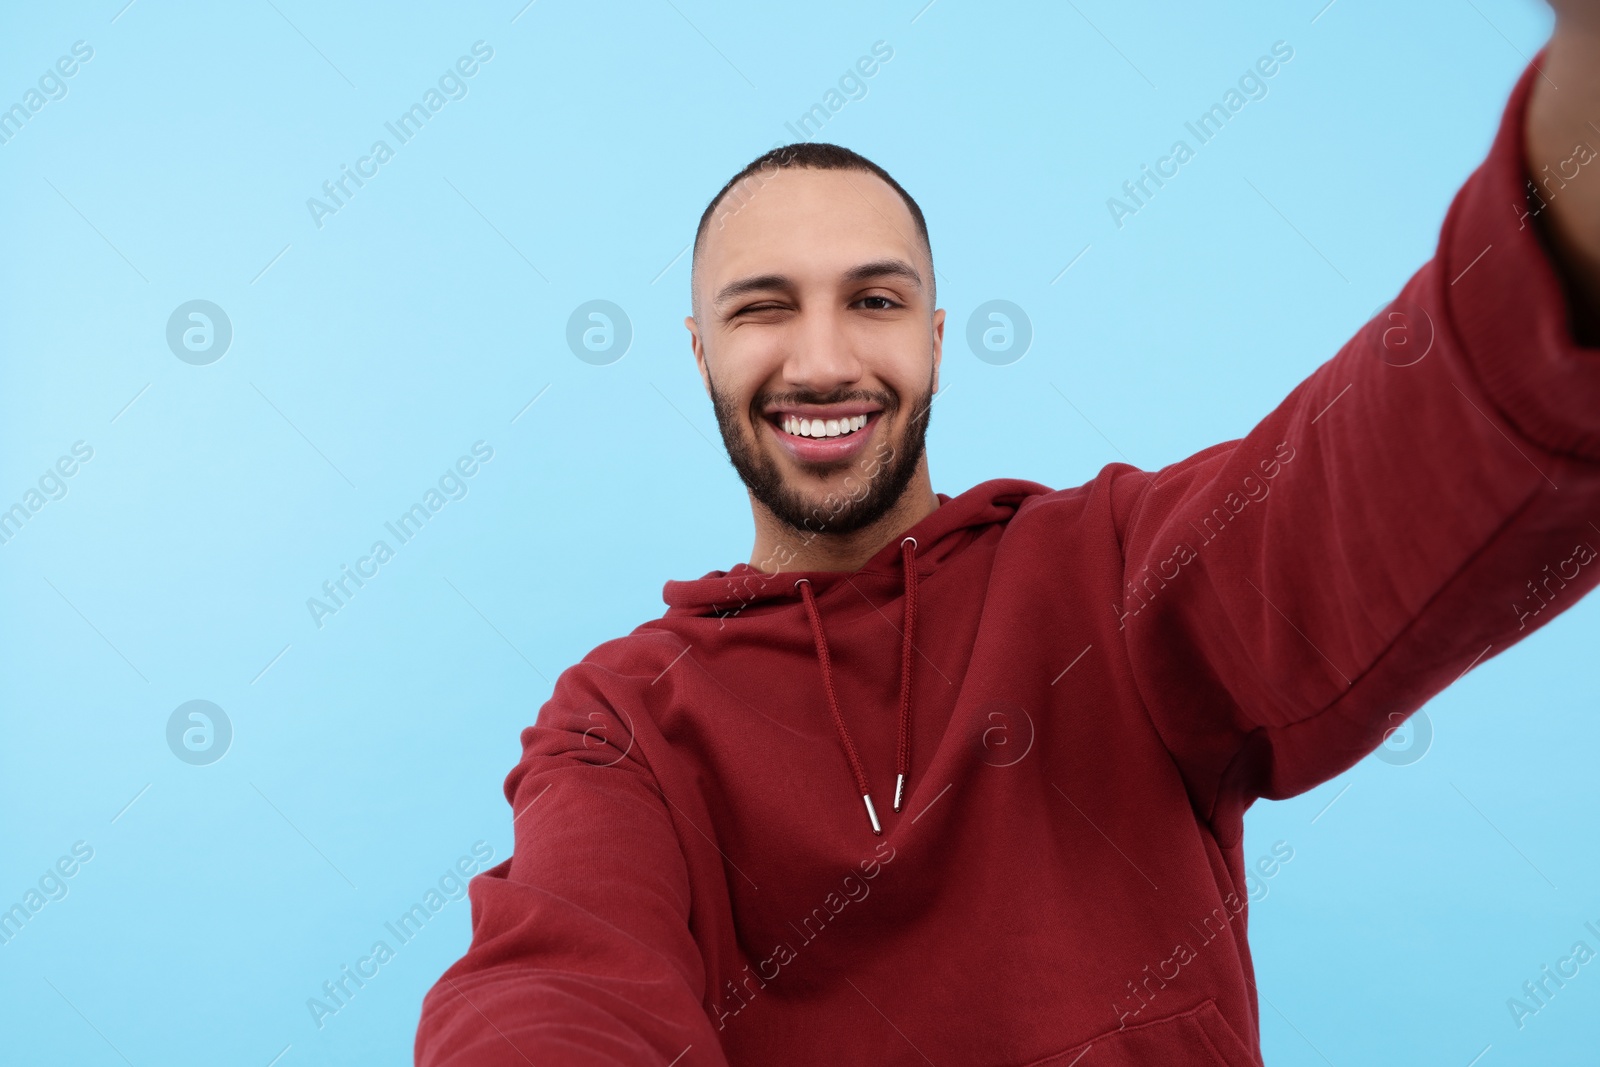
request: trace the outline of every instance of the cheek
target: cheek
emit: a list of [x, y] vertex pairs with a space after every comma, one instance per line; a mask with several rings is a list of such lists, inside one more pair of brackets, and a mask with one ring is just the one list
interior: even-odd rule
[[927, 323], [914, 321], [896, 324], [894, 331], [885, 331], [866, 342], [868, 349], [888, 353], [887, 357], [868, 364], [867, 368], [886, 386], [904, 397], [921, 396], [928, 391], [936, 369], [934, 358], [934, 339]]
[[718, 357], [707, 361], [707, 370], [715, 400], [730, 410], [736, 412], [748, 411], [760, 383], [750, 375], [750, 363], [736, 353], [731, 355], [719, 353]]
[[741, 408], [748, 409], [753, 399], [791, 390], [784, 379], [785, 348], [773, 330], [764, 331], [738, 330], [718, 342], [707, 356], [708, 369], [717, 391]]
[[896, 424], [903, 424], [930, 402], [932, 398], [934, 369], [930, 362], [924, 361], [900, 369], [894, 378], [885, 380], [885, 384], [895, 395], [899, 410], [894, 413]]

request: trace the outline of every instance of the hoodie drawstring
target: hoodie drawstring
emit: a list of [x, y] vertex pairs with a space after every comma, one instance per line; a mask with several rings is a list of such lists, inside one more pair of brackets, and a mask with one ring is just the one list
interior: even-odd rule
[[[913, 638], [916, 609], [916, 577], [914, 555], [917, 544], [916, 538], [907, 536], [901, 542], [905, 589], [905, 607], [903, 631], [896, 785], [893, 811], [902, 811], [909, 768], [910, 724]], [[802, 577], [795, 582], [807, 612], [813, 634], [826, 697], [835, 726], [865, 804], [872, 832], [880, 836], [882, 832], [863, 766], [840, 711], [832, 675], [830, 655], [810, 581]]]

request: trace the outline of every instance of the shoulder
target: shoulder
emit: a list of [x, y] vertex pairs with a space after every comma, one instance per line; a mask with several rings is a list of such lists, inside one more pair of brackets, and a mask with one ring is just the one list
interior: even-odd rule
[[651, 686], [688, 646], [682, 638], [646, 623], [628, 634], [603, 642], [560, 673], [532, 723], [521, 731], [524, 768], [532, 760], [554, 757], [603, 766], [623, 764], [644, 772], [652, 764], [647, 752], [657, 752], [661, 748], [651, 706]]
[[1019, 505], [1010, 532], [1026, 536], [1043, 530], [1054, 538], [1073, 528], [1088, 532], [1109, 532], [1119, 539], [1144, 509], [1171, 493], [1181, 494], [1188, 487], [1212, 473], [1238, 448], [1237, 439], [1210, 445], [1182, 459], [1150, 471], [1124, 461], [1105, 464], [1091, 479], [1078, 485], [1052, 490], [1040, 486]]
[[661, 619], [644, 622], [627, 634], [604, 641], [590, 650], [577, 662], [563, 670], [554, 683], [550, 703], [598, 702], [609, 706], [638, 699], [641, 691], [661, 675], [690, 645], [685, 639], [662, 625]]

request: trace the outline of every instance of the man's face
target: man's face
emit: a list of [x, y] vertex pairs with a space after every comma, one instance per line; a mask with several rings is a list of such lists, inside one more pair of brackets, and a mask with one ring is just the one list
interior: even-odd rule
[[730, 192], [711, 217], [696, 267], [696, 316], [685, 320], [730, 459], [753, 496], [781, 521], [798, 530], [848, 534], [888, 513], [919, 468], [940, 359], [945, 311], [931, 307], [932, 272], [908, 207], [887, 183], [867, 172], [784, 168]]

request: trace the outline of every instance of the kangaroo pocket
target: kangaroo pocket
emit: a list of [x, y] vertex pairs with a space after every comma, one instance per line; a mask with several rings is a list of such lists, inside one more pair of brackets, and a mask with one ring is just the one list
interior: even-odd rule
[[1260, 1067], [1260, 1063], [1226, 1021], [1212, 1000], [1208, 999], [1185, 1012], [1118, 1030], [1112, 1030], [1066, 1050], [1029, 1063], [1024, 1067]]

